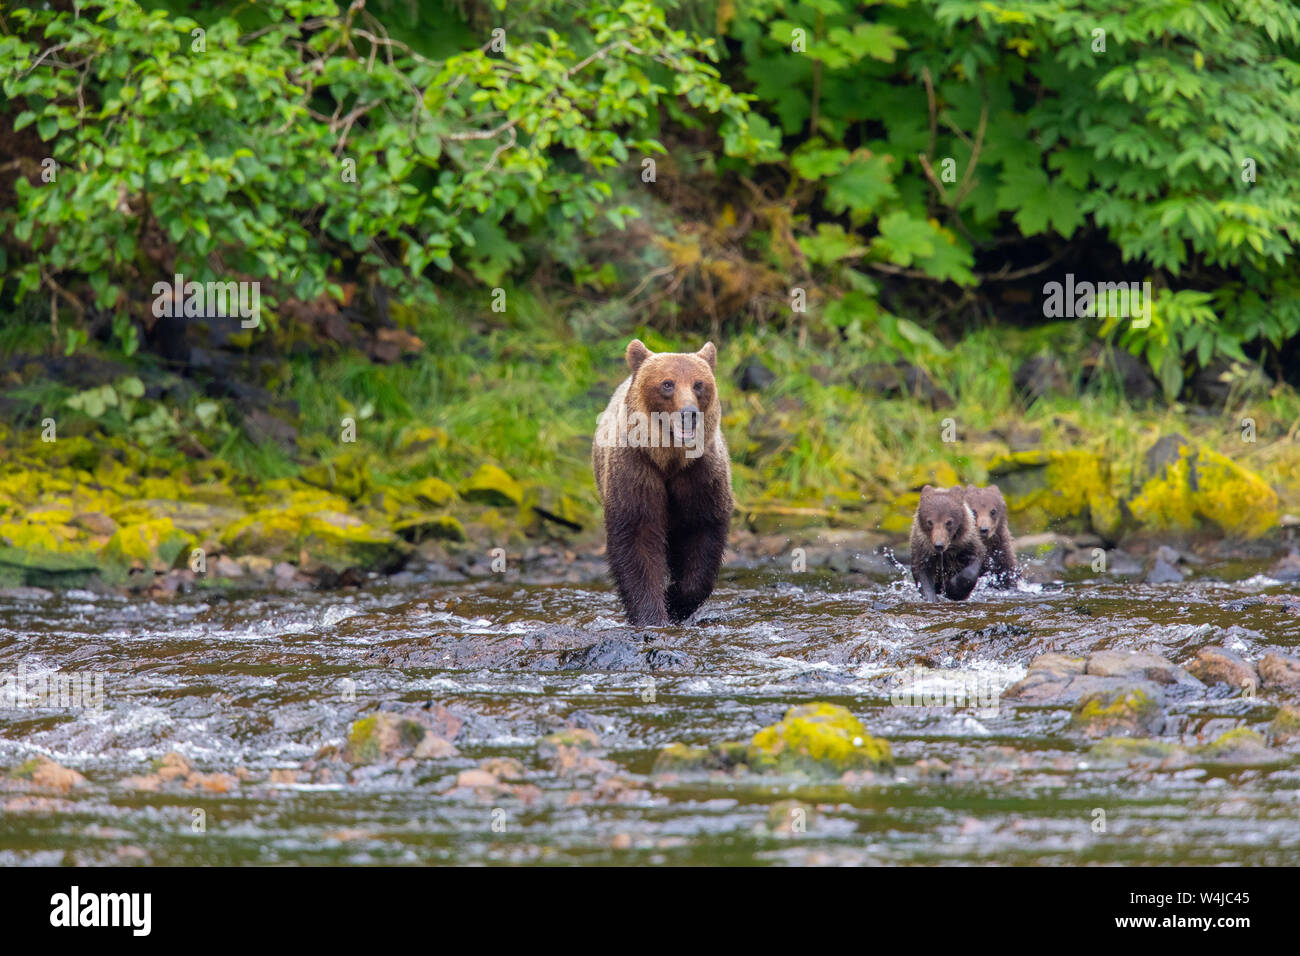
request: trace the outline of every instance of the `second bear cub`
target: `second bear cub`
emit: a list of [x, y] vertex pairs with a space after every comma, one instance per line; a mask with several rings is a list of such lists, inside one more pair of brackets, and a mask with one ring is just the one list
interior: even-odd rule
[[1019, 578], [1019, 573], [1013, 539], [1009, 529], [1006, 503], [998, 487], [994, 484], [983, 488], [968, 484], [965, 489], [965, 500], [975, 516], [977, 530], [987, 552], [982, 573], [990, 576], [996, 587], [1013, 587]]
[[927, 484], [922, 490], [911, 533], [911, 563], [913, 576], [926, 600], [935, 600], [940, 592], [952, 600], [964, 600], [970, 595], [980, 575], [987, 554], [976, 528], [974, 514], [966, 503], [963, 488], [940, 489]]

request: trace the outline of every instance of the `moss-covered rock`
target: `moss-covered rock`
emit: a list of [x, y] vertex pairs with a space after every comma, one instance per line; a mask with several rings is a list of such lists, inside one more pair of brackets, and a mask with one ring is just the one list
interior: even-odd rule
[[429, 540], [444, 540], [460, 542], [467, 540], [466, 530], [461, 522], [452, 515], [422, 514], [400, 520], [392, 524], [392, 530], [401, 538], [414, 544]]
[[1084, 695], [1071, 713], [1071, 727], [1091, 737], [1157, 735], [1163, 730], [1165, 718], [1161, 701], [1142, 687], [1099, 691]]
[[1274, 745], [1282, 745], [1300, 741], [1300, 709], [1290, 705], [1284, 705], [1277, 712], [1268, 725], [1268, 736]]
[[1285, 755], [1268, 747], [1265, 737], [1255, 730], [1243, 727], [1228, 731], [1212, 742], [1196, 749], [1197, 759], [1216, 763], [1243, 766], [1255, 766], [1279, 763], [1286, 759]]
[[166, 570], [173, 567], [197, 545], [198, 539], [193, 535], [178, 528], [170, 517], [160, 517], [120, 527], [111, 537], [104, 550], [105, 557], [130, 563], [138, 562], [155, 570]]
[[663, 748], [657, 756], [653, 768], [653, 774], [686, 773], [695, 773], [731, 770], [744, 764], [747, 757], [748, 744], [741, 742], [725, 742], [704, 747], [686, 745], [675, 741]]
[[1189, 531], [1208, 525], [1234, 537], [1249, 539], [1262, 536], [1278, 525], [1280, 514], [1280, 503], [1276, 492], [1258, 475], [1219, 453], [1192, 443], [1178, 434], [1163, 437], [1147, 454], [1143, 484], [1125, 503], [1134, 520], [1151, 529]]
[[302, 550], [306, 550], [313, 561], [336, 567], [355, 565], [383, 569], [399, 564], [406, 546], [388, 529], [372, 526], [347, 510], [347, 504], [334, 496], [305, 492], [292, 492], [281, 503], [268, 505], [231, 524], [221, 535], [221, 544], [233, 553], [264, 556], [280, 560], [296, 560]]
[[407, 757], [418, 759], [434, 759], [455, 755], [459, 752], [450, 741], [438, 736], [424, 723], [412, 717], [385, 711], [379, 711], [353, 723], [349, 729], [343, 755], [348, 762], [358, 766]]
[[1185, 749], [1173, 743], [1154, 740], [1147, 738], [1121, 737], [1108, 737], [1099, 741], [1088, 750], [1088, 756], [1096, 760], [1128, 762], [1133, 761], [1164, 761], [1173, 758], [1185, 758], [1187, 754]]
[[524, 490], [522, 485], [503, 469], [495, 465], [485, 463], [461, 486], [460, 493], [467, 500], [495, 506], [511, 506], [518, 507], [524, 503]]
[[1122, 518], [1118, 492], [1114, 485], [1109, 461], [1101, 455], [1087, 451], [1054, 451], [1034, 449], [994, 456], [988, 467], [991, 480], [996, 480], [1006, 499], [1015, 526], [1038, 530], [1049, 528], [1073, 528], [1077, 530], [1091, 530], [1106, 539], [1114, 539]]
[[747, 753], [747, 763], [753, 770], [783, 773], [838, 774], [851, 770], [878, 769], [893, 766], [892, 749], [887, 741], [870, 736], [855, 716], [844, 707], [824, 702], [816, 702], [790, 708], [782, 721], [758, 731], [751, 740]]

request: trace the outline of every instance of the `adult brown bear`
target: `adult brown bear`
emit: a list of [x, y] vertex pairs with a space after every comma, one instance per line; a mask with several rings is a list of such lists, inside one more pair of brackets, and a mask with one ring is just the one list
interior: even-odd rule
[[599, 421], [593, 446], [593, 468], [604, 508], [608, 563], [630, 623], [639, 626], [658, 626], [686, 620], [712, 593], [726, 543], [733, 503], [728, 452], [720, 427], [721, 408], [714, 376], [716, 349], [711, 341], [695, 353], [651, 353], [641, 341], [632, 340], [625, 352], [631, 374], [617, 389]]

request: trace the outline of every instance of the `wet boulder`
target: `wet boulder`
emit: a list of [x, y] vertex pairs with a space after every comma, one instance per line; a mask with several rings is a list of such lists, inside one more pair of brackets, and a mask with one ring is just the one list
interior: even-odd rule
[[816, 702], [790, 708], [781, 721], [758, 731], [751, 740], [747, 753], [747, 762], [751, 769], [762, 772], [792, 773], [799, 772], [814, 775], [839, 775], [847, 771], [884, 769], [893, 766], [892, 749], [887, 741], [870, 736], [858, 719], [844, 707], [824, 702]]
[[1258, 669], [1264, 687], [1271, 689], [1279, 689], [1295, 691], [1300, 690], [1300, 659], [1272, 651], [1259, 662]]
[[748, 745], [742, 742], [726, 742], [705, 746], [689, 746], [676, 741], [663, 748], [657, 756], [652, 771], [655, 775], [728, 771], [744, 765], [747, 755]]
[[1145, 583], [1156, 584], [1181, 583], [1184, 579], [1184, 574], [1178, 568], [1161, 557], [1157, 557], [1144, 579]]
[[15, 779], [28, 781], [36, 788], [43, 790], [56, 790], [65, 793], [86, 783], [84, 776], [75, 770], [64, 767], [42, 755], [28, 760], [11, 771], [10, 776]]
[[1123, 678], [1169, 685], [1182, 685], [1200, 689], [1201, 683], [1186, 670], [1153, 653], [1127, 650], [1104, 650], [1090, 654], [1084, 669], [1085, 674], [1101, 677]]
[[1264, 737], [1256, 731], [1246, 728], [1239, 728], [1226, 732], [1214, 741], [1196, 750], [1197, 759], [1204, 761], [1237, 766], [1256, 766], [1276, 764], [1287, 760], [1286, 755], [1269, 747]]
[[1123, 736], [1156, 736], [1163, 731], [1165, 723], [1162, 693], [1155, 684], [1147, 684], [1111, 690], [1107, 689], [1090, 691], [1083, 695], [1071, 713], [1071, 728], [1089, 737]]
[[343, 755], [345, 760], [354, 765], [365, 765], [397, 760], [402, 758], [433, 759], [457, 755], [458, 751], [451, 741], [434, 733], [429, 720], [422, 715], [400, 714], [388, 711], [379, 711], [353, 723], [349, 729]]
[[1267, 727], [1269, 739], [1276, 746], [1300, 742], [1300, 708], [1289, 705], [1279, 708]]
[[1187, 670], [1206, 684], [1222, 683], [1238, 689], [1257, 689], [1260, 685], [1260, 678], [1254, 667], [1237, 653], [1223, 647], [1203, 647], [1197, 653], [1196, 657], [1188, 666]]

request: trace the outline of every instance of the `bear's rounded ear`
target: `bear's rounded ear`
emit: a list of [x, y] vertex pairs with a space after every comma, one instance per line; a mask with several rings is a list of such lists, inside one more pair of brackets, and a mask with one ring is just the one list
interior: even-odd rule
[[710, 341], [705, 344], [696, 354], [707, 362], [711, 368], [716, 368], [717, 353], [715, 345]]
[[996, 493], [1001, 494], [999, 489], [996, 484], [991, 484], [993, 485], [988, 486], [988, 490]]
[[628, 344], [625, 355], [627, 364], [630, 370], [635, 373], [646, 359], [652, 355], [646, 346], [638, 339], [634, 339]]
[[935, 490], [933, 486], [929, 484], [925, 484], [921, 491], [921, 495], [926, 495], [933, 492]]

